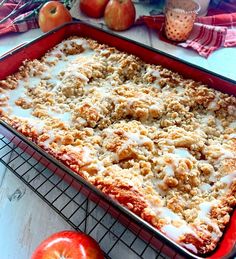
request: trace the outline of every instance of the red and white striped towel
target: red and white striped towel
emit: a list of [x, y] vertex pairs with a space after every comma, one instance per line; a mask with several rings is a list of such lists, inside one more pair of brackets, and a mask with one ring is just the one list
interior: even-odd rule
[[[177, 43], [177, 45], [187, 48], [191, 48], [198, 52], [202, 57], [207, 57], [215, 50], [221, 47], [231, 47], [236, 46], [236, 13], [230, 13], [226, 14], [221, 14], [212, 16], [202, 17], [197, 18], [192, 31], [189, 37], [185, 42]], [[157, 16], [143, 16], [138, 19], [137, 24], [144, 23], [149, 27], [160, 31], [160, 39], [173, 43], [162, 36], [163, 31], [164, 19], [165, 19], [163, 15]]]
[[[49, 0], [0, 0], [0, 36], [12, 32], [24, 32], [39, 27], [38, 22], [38, 13], [43, 4], [44, 4]], [[64, 5], [69, 6], [72, 0], [60, 0]]]

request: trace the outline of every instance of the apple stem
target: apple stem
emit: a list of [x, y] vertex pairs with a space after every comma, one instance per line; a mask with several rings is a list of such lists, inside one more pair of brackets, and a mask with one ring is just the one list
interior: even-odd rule
[[56, 12], [56, 7], [53, 7], [50, 11], [51, 14], [55, 14]]

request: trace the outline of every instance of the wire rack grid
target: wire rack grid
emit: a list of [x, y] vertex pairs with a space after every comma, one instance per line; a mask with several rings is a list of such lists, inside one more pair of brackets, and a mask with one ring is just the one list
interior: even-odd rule
[[170, 258], [183, 258], [181, 256], [150, 233], [146, 232], [143, 228], [135, 223], [98, 196], [91, 190], [83, 185], [78, 179], [70, 175], [59, 168], [44, 156], [24, 142], [20, 137], [8, 132], [4, 126], [0, 125], [0, 162], [22, 181], [41, 198], [67, 222], [76, 230], [84, 232], [88, 234], [98, 241], [105, 254], [105, 258], [110, 259], [120, 258], [119, 253], [120, 250], [127, 254], [127, 258], [161, 259]]

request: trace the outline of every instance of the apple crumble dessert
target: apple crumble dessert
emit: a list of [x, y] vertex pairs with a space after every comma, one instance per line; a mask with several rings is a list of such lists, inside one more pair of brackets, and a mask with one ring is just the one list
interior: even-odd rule
[[71, 37], [54, 47], [39, 60], [25, 61], [18, 72], [0, 81], [0, 117], [80, 175], [108, 195], [151, 224], [167, 236], [182, 246], [195, 253], [203, 254], [214, 250], [230, 218], [230, 214], [236, 202], [236, 98], [209, 88], [207, 86], [189, 79], [185, 79], [180, 75], [157, 65], [148, 64], [136, 57], [90, 39]]

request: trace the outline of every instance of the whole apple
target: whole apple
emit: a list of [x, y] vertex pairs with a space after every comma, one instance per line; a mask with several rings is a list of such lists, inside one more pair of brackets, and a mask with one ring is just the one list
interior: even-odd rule
[[98, 18], [103, 16], [104, 15], [104, 11], [106, 6], [109, 1], [110, 0], [80, 0], [80, 10], [88, 16], [95, 18]]
[[98, 244], [94, 239], [87, 235], [83, 233], [67, 230], [69, 231], [62, 231], [54, 234], [50, 236], [41, 243], [36, 249], [30, 259], [44, 259], [48, 258], [59, 259], [63, 258], [64, 259], [105, 259], [102, 251]]
[[69, 12], [65, 6], [61, 3], [58, 1], [50, 1], [46, 3], [45, 3], [41, 9], [40, 8], [39, 16], [38, 20], [39, 26], [43, 32], [47, 32], [67, 22], [71, 22], [72, 18]]
[[135, 13], [135, 8], [133, 2], [130, 0], [110, 0], [105, 9], [104, 18], [106, 24], [110, 29], [118, 31], [126, 30], [127, 29], [134, 24], [136, 12]]

